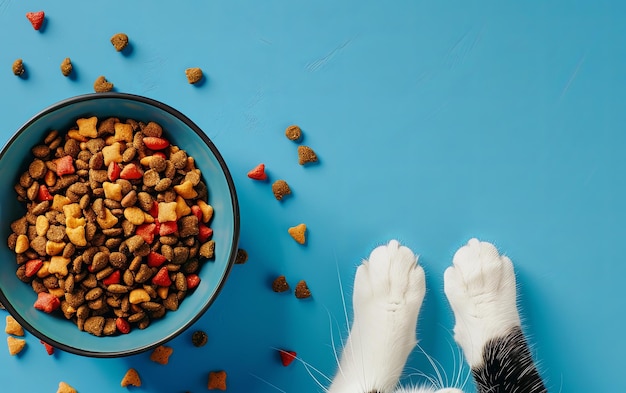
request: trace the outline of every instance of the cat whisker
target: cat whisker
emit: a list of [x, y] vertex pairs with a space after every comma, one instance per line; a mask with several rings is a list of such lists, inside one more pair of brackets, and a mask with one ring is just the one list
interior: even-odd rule
[[417, 348], [422, 352], [430, 364], [434, 371], [437, 377], [436, 381], [439, 383], [435, 386], [440, 386], [442, 387], [446, 385], [445, 382], [447, 382], [447, 373], [446, 375], [444, 370], [444, 372], [445, 378], [446, 376], [446, 380], [444, 383], [443, 377], [440, 370], [441, 364], [434, 359], [434, 358], [427, 354], [425, 350], [418, 344], [417, 343]]
[[273, 388], [282, 393], [287, 393], [287, 392], [279, 388], [268, 381], [252, 373], [249, 373], [251, 376], [255, 378]]

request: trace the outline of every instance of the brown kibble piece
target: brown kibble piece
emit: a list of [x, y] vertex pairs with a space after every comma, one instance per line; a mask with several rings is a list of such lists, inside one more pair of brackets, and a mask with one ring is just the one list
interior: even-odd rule
[[281, 275], [275, 279], [272, 285], [272, 288], [274, 292], [285, 292], [289, 290], [290, 288], [288, 284], [284, 275]]
[[7, 338], [7, 342], [10, 355], [14, 356], [18, 354], [23, 350], [26, 345], [26, 341], [23, 339], [19, 339], [12, 336], [8, 336]]
[[295, 290], [295, 294], [296, 298], [301, 299], [309, 298], [311, 295], [311, 293], [309, 289], [305, 280], [302, 280], [297, 283]]
[[73, 66], [69, 57], [66, 57], [62, 62], [60, 66], [61, 71], [63, 75], [67, 77], [68, 76], [72, 73], [73, 67]]
[[121, 51], [126, 48], [129, 42], [128, 36], [126, 34], [122, 33], [118, 33], [114, 35], [113, 35], [110, 40], [116, 51], [120, 52]]
[[22, 76], [25, 72], [25, 68], [22, 60], [21, 58], [16, 60], [15, 60], [12, 66], [12, 70], [14, 75], [18, 76]]
[[24, 331], [21, 325], [17, 322], [13, 316], [7, 314], [6, 319], [6, 323], [5, 332], [8, 334], [18, 336], [24, 336]]
[[96, 336], [101, 336], [103, 332], [105, 323], [105, 318], [101, 316], [94, 316], [86, 319], [84, 325], [84, 330], [89, 333]]
[[306, 241], [306, 230], [307, 228], [305, 224], [302, 223], [288, 229], [288, 232], [294, 240], [300, 244], [304, 244]]
[[185, 72], [187, 79], [190, 84], [195, 84], [202, 80], [203, 76], [203, 72], [202, 72], [201, 68], [195, 67], [193, 68], [186, 68]]
[[159, 364], [164, 365], [168, 364], [169, 358], [173, 352], [173, 348], [164, 345], [160, 345], [154, 349], [150, 356], [150, 360]]
[[141, 380], [137, 371], [133, 368], [129, 368], [123, 378], [121, 382], [121, 386], [124, 387], [131, 386], [140, 387], [141, 385]]
[[285, 133], [286, 136], [289, 140], [298, 142], [302, 137], [302, 132], [300, 127], [296, 125], [292, 125], [288, 127], [287, 126]]
[[225, 371], [215, 371], [209, 373], [208, 382], [207, 386], [208, 390], [221, 390], [223, 391], [227, 389], [226, 382], [227, 375]]
[[192, 335], [192, 344], [196, 347], [200, 347], [204, 346], [208, 342], [208, 338], [207, 334], [203, 331], [195, 331]]
[[59, 383], [59, 387], [58, 388], [57, 393], [77, 393], [77, 390], [67, 383], [62, 381], [62, 382]]
[[243, 264], [247, 262], [248, 258], [248, 254], [246, 250], [239, 248], [237, 251], [237, 252], [235, 260], [235, 264]]
[[291, 194], [291, 190], [289, 186], [286, 181], [282, 180], [276, 180], [272, 185], [272, 191], [276, 199], [280, 201], [281, 200], [287, 195]]
[[104, 76], [99, 76], [95, 81], [93, 86], [96, 93], [108, 92], [112, 90], [114, 86], [113, 83], [109, 82]]
[[304, 165], [310, 163], [317, 162], [318, 160], [317, 156], [314, 151], [310, 147], [306, 146], [298, 146], [298, 151], [299, 163], [300, 165]]

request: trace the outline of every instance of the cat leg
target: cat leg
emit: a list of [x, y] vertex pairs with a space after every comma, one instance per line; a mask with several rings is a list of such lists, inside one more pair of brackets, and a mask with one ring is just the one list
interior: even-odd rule
[[378, 247], [372, 251], [369, 258], [358, 267], [355, 279], [353, 297], [354, 320], [340, 360], [339, 369], [329, 389], [329, 393], [382, 393], [391, 392], [397, 384], [409, 355], [416, 345], [416, 328], [418, 315], [425, 293], [425, 278], [423, 269], [417, 262], [417, 258], [411, 250], [392, 239], [387, 245]]
[[509, 258], [500, 254], [492, 244], [472, 239], [457, 251], [453, 259], [453, 265], [446, 270], [444, 278], [444, 288], [455, 317], [454, 337], [463, 350], [466, 359], [471, 368], [479, 393], [532, 393], [547, 392], [533, 362], [531, 354], [521, 329], [521, 323], [516, 302], [516, 285], [513, 264]]

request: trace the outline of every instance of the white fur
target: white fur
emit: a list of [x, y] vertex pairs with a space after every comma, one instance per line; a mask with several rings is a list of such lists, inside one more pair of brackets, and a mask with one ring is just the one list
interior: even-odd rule
[[[415, 387], [398, 387], [397, 384], [409, 355], [417, 343], [416, 334], [417, 320], [425, 293], [425, 279], [424, 272], [413, 252], [394, 239], [386, 245], [377, 247], [358, 269], [355, 277], [353, 298], [354, 318], [352, 327], [340, 360], [339, 368], [328, 393], [367, 393], [377, 389], [384, 393], [464, 393], [457, 388]], [[506, 256], [501, 256], [493, 245], [473, 239], [455, 253], [453, 265], [445, 271], [445, 291], [455, 316], [455, 339], [461, 347], [471, 367], [481, 365], [483, 345], [489, 340], [506, 333], [510, 328], [521, 325], [516, 306], [515, 279], [511, 262]]]
[[512, 328], [521, 324], [516, 304], [516, 289], [513, 265], [508, 257], [500, 255], [495, 247], [489, 243], [471, 239], [468, 244], [458, 250], [454, 256], [453, 265], [446, 270], [444, 277], [444, 288], [455, 317], [455, 339], [462, 349], [469, 365], [473, 368], [482, 364], [483, 347], [490, 339], [503, 336]]

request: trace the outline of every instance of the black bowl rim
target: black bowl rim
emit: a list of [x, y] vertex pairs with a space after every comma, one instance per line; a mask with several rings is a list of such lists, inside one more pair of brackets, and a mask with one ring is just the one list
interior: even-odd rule
[[33, 116], [19, 128], [2, 148], [0, 152], [0, 160], [2, 159], [6, 151], [22, 133], [26, 131], [30, 125], [42, 117], [59, 109], [79, 102], [102, 99], [121, 99], [135, 101], [156, 107], [170, 114], [180, 120], [197, 134], [209, 148], [215, 156], [225, 176], [231, 196], [232, 206], [234, 217], [233, 239], [230, 253], [230, 257], [223, 275], [213, 295], [204, 307], [189, 320], [174, 332], [149, 345], [125, 351], [99, 352], [88, 351], [50, 339], [24, 320], [8, 301], [1, 288], [0, 291], [0, 301], [6, 309], [25, 329], [38, 338], [63, 351], [82, 356], [100, 358], [113, 358], [129, 356], [145, 352], [169, 341], [181, 334], [197, 321], [207, 311], [223, 288], [233, 266], [237, 253], [240, 234], [240, 211], [234, 182], [224, 159], [208, 136], [190, 119], [180, 111], [164, 103], [154, 99], [134, 94], [115, 92], [105, 92], [80, 95], [64, 99], [49, 106]]

